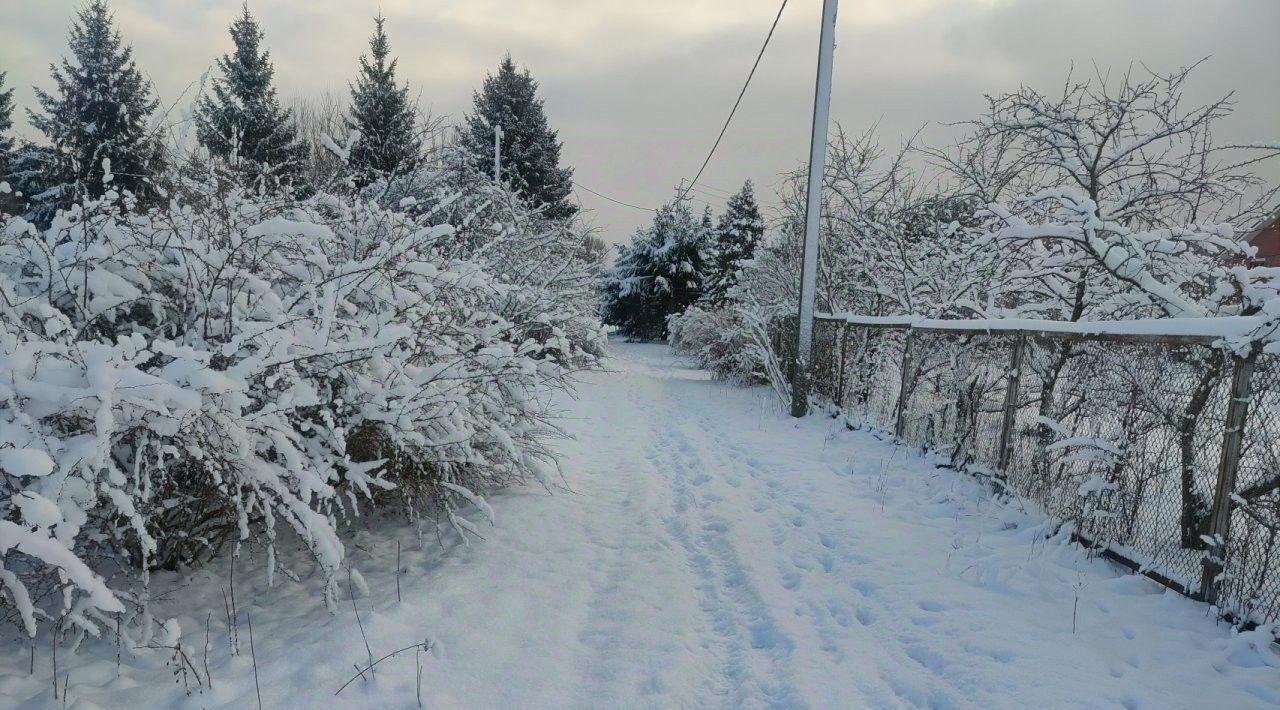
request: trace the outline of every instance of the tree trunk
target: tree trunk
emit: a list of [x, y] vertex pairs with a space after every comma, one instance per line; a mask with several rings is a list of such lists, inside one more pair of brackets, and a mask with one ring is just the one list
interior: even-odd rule
[[1208, 356], [1197, 361], [1204, 367], [1199, 380], [1178, 423], [1178, 433], [1180, 448], [1180, 486], [1181, 500], [1180, 533], [1182, 547], [1202, 551], [1206, 545], [1202, 538], [1206, 532], [1211, 503], [1197, 489], [1195, 477], [1196, 458], [1197, 454], [1195, 438], [1198, 421], [1221, 377], [1222, 355], [1221, 351], [1213, 349]]

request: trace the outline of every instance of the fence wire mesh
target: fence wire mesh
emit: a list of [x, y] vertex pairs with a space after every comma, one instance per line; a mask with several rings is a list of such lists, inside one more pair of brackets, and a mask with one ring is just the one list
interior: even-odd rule
[[[1280, 357], [1260, 354], [1255, 361], [1236, 477], [1225, 500], [1229, 527], [1215, 526], [1214, 518], [1236, 359], [1207, 344], [1080, 337], [1062, 339], [1031, 333], [899, 328], [859, 324], [820, 319], [815, 330], [814, 391], [841, 407], [853, 421], [897, 433], [905, 443], [925, 448], [964, 469], [984, 475], [1073, 528], [1083, 539], [1180, 592], [1213, 601], [1237, 619], [1264, 623], [1280, 621]], [[1020, 372], [1012, 367], [1019, 338], [1024, 342]]]

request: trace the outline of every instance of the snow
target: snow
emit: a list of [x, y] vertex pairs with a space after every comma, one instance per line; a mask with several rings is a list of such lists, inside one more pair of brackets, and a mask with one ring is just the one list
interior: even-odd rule
[[[467, 547], [446, 531], [442, 550], [434, 535], [367, 517], [349, 542], [351, 573], [338, 575], [340, 607], [331, 616], [321, 597], [326, 575], [281, 544], [280, 566], [300, 578], [269, 589], [263, 564], [245, 547], [235, 577], [241, 655], [231, 656], [222, 595], [231, 578], [226, 558], [195, 573], [153, 576], [156, 619], [176, 618], [186, 653], [203, 675], [205, 647], [213, 687], [187, 697], [176, 679], [173, 649], [125, 649], [118, 679], [112, 631], [57, 658], [73, 707], [256, 707], [249, 617], [264, 707], [416, 707], [418, 668], [424, 707], [1053, 707], [1272, 707], [1280, 702], [1280, 663], [1264, 630], [1239, 635], [1213, 622], [1205, 607], [1083, 554], [1032, 511], [992, 501], [980, 484], [868, 431], [850, 431], [838, 420], [818, 415], [798, 422], [785, 417], [765, 388], [733, 389], [674, 357], [665, 346], [614, 343], [609, 371], [584, 374], [577, 399], [560, 401], [570, 439], [561, 444], [565, 491], [526, 487], [487, 496], [497, 522]], [[20, 642], [0, 645], [0, 696], [20, 707], [53, 707], [48, 647], [36, 648], [35, 675], [29, 675], [30, 649]], [[432, 652], [404, 652], [377, 665], [375, 676], [333, 693], [366, 662], [427, 638]]]
[[41, 477], [49, 475], [54, 469], [54, 463], [46, 452], [35, 449], [24, 448], [18, 449], [11, 448], [7, 449], [0, 449], [0, 468], [11, 475]]

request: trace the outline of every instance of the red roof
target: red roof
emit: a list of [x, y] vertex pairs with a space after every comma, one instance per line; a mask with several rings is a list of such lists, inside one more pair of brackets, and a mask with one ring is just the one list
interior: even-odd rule
[[1257, 248], [1257, 258], [1268, 266], [1280, 266], [1280, 210], [1277, 210], [1264, 221], [1259, 228], [1245, 235], [1244, 241]]

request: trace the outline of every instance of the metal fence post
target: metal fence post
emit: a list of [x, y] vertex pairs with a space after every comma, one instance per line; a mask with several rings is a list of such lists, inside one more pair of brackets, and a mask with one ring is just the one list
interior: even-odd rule
[[907, 406], [913, 384], [910, 374], [914, 366], [914, 330], [908, 329], [905, 336], [901, 366], [900, 390], [896, 406], [895, 421], [895, 437], [899, 439], [903, 438], [905, 430]]
[[1249, 405], [1256, 355], [1252, 354], [1245, 357], [1234, 356], [1230, 395], [1225, 421], [1223, 442], [1217, 482], [1208, 527], [1209, 534], [1213, 539], [1204, 559], [1200, 591], [1202, 598], [1209, 603], [1216, 603], [1220, 589], [1220, 579], [1227, 552], [1233, 503]]
[[1009, 362], [1009, 367], [1006, 373], [1006, 388], [1002, 422], [1000, 431], [997, 458], [997, 469], [1002, 472], [1007, 470], [1012, 451], [1012, 438], [1019, 404], [1021, 379], [1026, 341], [1026, 333], [1019, 333], [1014, 340]]

